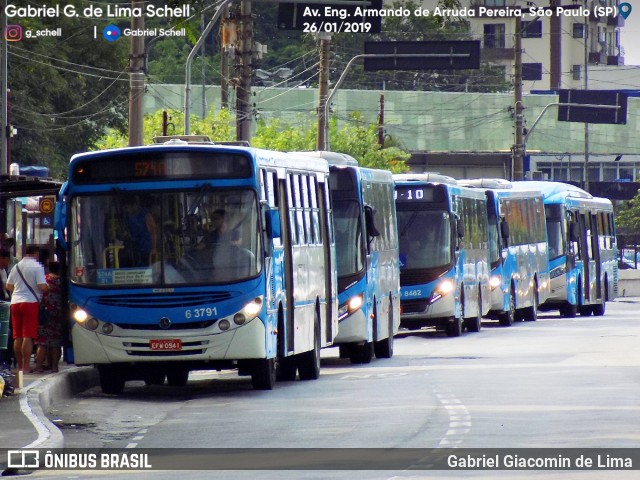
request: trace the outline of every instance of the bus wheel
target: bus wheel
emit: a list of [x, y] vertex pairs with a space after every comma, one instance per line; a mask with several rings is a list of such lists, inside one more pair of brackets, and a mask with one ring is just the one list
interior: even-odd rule
[[123, 393], [125, 383], [125, 379], [122, 371], [118, 367], [111, 365], [100, 365], [98, 368], [101, 388], [104, 394], [113, 394], [118, 395]]
[[189, 374], [189, 370], [184, 368], [176, 368], [167, 370], [167, 381], [170, 386], [175, 386], [182, 387], [186, 385], [188, 380]]
[[509, 299], [509, 310], [504, 312], [500, 315], [499, 320], [500, 325], [508, 327], [508, 326], [512, 326], [515, 320], [515, 294], [512, 288]]
[[536, 283], [535, 288], [533, 301], [533, 305], [524, 309], [523, 316], [524, 321], [537, 321], [537, 314], [538, 302], [537, 285]]
[[314, 380], [319, 378], [320, 374], [320, 336], [318, 328], [318, 323], [316, 320], [316, 326], [314, 329], [314, 346], [312, 350], [299, 354], [298, 369], [300, 380]]
[[565, 318], [572, 318], [576, 317], [577, 313], [578, 310], [577, 305], [567, 304], [559, 309], [560, 314]]
[[292, 356], [288, 357], [279, 357], [278, 362], [276, 368], [276, 377], [278, 381], [294, 381], [296, 378], [297, 370], [297, 366], [295, 361], [295, 357]]
[[373, 342], [365, 342], [362, 344], [350, 344], [350, 353], [349, 357], [352, 364], [367, 364], [371, 362], [373, 355]]
[[593, 313], [592, 306], [588, 305], [582, 305], [578, 307], [578, 312], [579, 312], [581, 316], [589, 316]]
[[276, 379], [275, 359], [271, 358], [272, 359], [259, 359], [254, 362], [251, 375], [251, 380], [253, 388], [259, 390], [272, 390], [274, 387]]
[[605, 313], [605, 302], [604, 300], [600, 303], [592, 306], [591, 309], [594, 316], [603, 316]]
[[394, 335], [393, 328], [393, 310], [391, 302], [389, 303], [388, 326], [388, 338], [378, 341], [374, 343], [374, 352], [376, 358], [392, 358], [393, 354]]
[[457, 337], [461, 336], [462, 332], [462, 320], [454, 317], [453, 320], [448, 319], [446, 322], [446, 326], [445, 330], [448, 337]]

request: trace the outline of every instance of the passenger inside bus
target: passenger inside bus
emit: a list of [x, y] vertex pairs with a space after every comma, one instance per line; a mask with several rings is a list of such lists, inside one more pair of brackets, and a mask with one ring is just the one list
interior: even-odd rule
[[150, 211], [142, 205], [140, 197], [136, 195], [131, 202], [125, 203], [123, 207], [124, 215], [124, 222], [127, 230], [124, 241], [124, 249], [120, 256], [122, 267], [139, 267], [148, 266], [154, 261], [157, 254], [157, 231], [155, 221]]

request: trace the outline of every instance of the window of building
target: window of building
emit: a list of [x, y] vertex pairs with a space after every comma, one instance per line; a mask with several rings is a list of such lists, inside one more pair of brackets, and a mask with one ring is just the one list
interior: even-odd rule
[[542, 23], [539, 19], [534, 21], [522, 21], [522, 38], [542, 38]]
[[522, 76], [523, 80], [534, 81], [538, 80], [542, 80], [542, 63], [522, 63]]
[[584, 24], [582, 23], [573, 23], [573, 38], [583, 38], [584, 36]]
[[506, 5], [505, 0], [485, 0], [484, 5], [487, 7], [503, 7]]
[[580, 80], [581, 78], [581, 68], [582, 66], [578, 64], [579, 65], [574, 65], [572, 66], [573, 80]]
[[618, 178], [620, 179], [633, 181], [633, 172], [634, 170], [632, 166], [626, 166], [621, 164], [619, 167], [619, 171]]
[[484, 48], [505, 48], [505, 24], [484, 24]]

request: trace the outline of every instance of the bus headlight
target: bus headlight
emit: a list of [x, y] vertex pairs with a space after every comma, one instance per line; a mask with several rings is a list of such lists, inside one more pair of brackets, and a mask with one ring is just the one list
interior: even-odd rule
[[82, 324], [82, 323], [86, 322], [89, 317], [88, 313], [84, 310], [80, 308], [78, 308], [72, 314], [75, 321]]
[[338, 314], [338, 320], [341, 320], [352, 314], [361, 308], [364, 303], [364, 297], [362, 293], [353, 297], [349, 299], [346, 303], [339, 307]]
[[444, 279], [436, 288], [433, 294], [431, 299], [431, 303], [436, 301], [450, 293], [454, 290], [454, 286], [453, 281], [449, 279]]
[[362, 295], [358, 295], [356, 296], [351, 298], [348, 302], [348, 307], [349, 313], [352, 313], [360, 309], [364, 302], [363, 296]]
[[94, 331], [98, 328], [99, 324], [98, 320], [93, 317], [91, 317], [85, 322], [84, 323], [84, 327], [90, 330]]
[[491, 290], [493, 290], [497, 288], [501, 285], [501, 277], [498, 275], [494, 276], [492, 276], [489, 281], [489, 283]]
[[255, 318], [259, 314], [262, 309], [262, 297], [256, 297], [253, 301], [248, 303], [243, 309], [246, 316], [250, 319]]

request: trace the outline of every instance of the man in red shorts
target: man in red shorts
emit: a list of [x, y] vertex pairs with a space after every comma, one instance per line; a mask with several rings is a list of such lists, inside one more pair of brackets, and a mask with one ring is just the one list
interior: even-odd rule
[[48, 291], [43, 265], [38, 262], [39, 254], [39, 247], [30, 244], [26, 249], [26, 253], [22, 260], [14, 266], [8, 277], [6, 287], [8, 291], [12, 292], [10, 309], [14, 343], [14, 353], [16, 357], [18, 370], [24, 372], [28, 372], [30, 360], [33, 350], [34, 339], [37, 337], [39, 324], [38, 318], [39, 304], [43, 292]]

